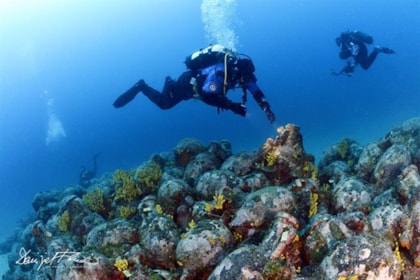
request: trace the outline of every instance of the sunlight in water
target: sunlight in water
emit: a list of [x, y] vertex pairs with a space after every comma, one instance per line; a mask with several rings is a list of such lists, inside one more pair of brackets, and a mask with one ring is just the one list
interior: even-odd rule
[[233, 50], [236, 50], [236, 46], [238, 39], [234, 29], [234, 25], [236, 20], [236, 15], [235, 17], [237, 3], [236, 5], [235, 0], [203, 0], [201, 6], [201, 18], [203, 23], [206, 34], [206, 38], [209, 42], [213, 44], [217, 43], [225, 46]]
[[53, 111], [52, 106], [53, 108], [53, 99], [51, 98], [47, 100], [48, 110], [48, 126], [46, 140], [46, 145], [48, 145], [53, 142], [55, 142], [67, 136], [66, 135], [66, 134], [62, 124]]

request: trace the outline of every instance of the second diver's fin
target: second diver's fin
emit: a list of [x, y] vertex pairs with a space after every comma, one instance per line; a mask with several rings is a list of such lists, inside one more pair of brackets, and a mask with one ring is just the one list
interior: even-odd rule
[[113, 105], [115, 108], [119, 108], [124, 106], [134, 99], [139, 92], [144, 88], [145, 84], [144, 80], [141, 80], [139, 81], [129, 89], [121, 95], [114, 101]]
[[395, 52], [393, 49], [385, 47], [383, 47], [382, 50], [383, 53], [388, 54], [394, 54]]
[[381, 53], [389, 54], [393, 54], [396, 52], [393, 49], [386, 47], [375, 46], [374, 51], [376, 51], [378, 53], [383, 52]]

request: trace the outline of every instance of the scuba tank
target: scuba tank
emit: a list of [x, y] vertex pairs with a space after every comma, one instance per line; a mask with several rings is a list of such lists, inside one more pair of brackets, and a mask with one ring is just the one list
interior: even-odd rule
[[355, 41], [356, 40], [361, 41], [367, 44], [372, 44], [373, 42], [373, 38], [372, 36], [357, 30], [352, 32], [352, 35]]
[[193, 70], [199, 70], [223, 61], [227, 59], [226, 63], [230, 63], [236, 59], [236, 54], [231, 50], [219, 44], [215, 44], [199, 50], [195, 52], [191, 55], [186, 57], [184, 62], [187, 68]]

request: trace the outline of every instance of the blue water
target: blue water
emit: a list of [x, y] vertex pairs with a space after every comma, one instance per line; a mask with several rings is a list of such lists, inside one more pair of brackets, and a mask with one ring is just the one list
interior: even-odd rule
[[[364, 144], [378, 139], [395, 126], [409, 118], [419, 116], [420, 100], [420, 3], [416, 0], [297, 1], [287, 0], [242, 1], [238, 0], [208, 0], [92, 1], [20, 1], [0, 1], [0, 140], [1, 236], [13, 232], [17, 220], [32, 212], [31, 202], [35, 193], [77, 183], [81, 166], [91, 167], [93, 154], [99, 152], [99, 175], [121, 168], [129, 169], [148, 159], [152, 153], [170, 151], [184, 137], [194, 137], [206, 143], [227, 139], [232, 143], [234, 152], [259, 148], [268, 137], [274, 137], [278, 126], [293, 123], [301, 127], [306, 151], [315, 155], [318, 161], [326, 147], [348, 136]], [[162, 111], [141, 95], [124, 108], [117, 110], [111, 106], [114, 99], [139, 79], [144, 78], [151, 86], [161, 89], [166, 74], [176, 78], [185, 68], [183, 61], [188, 54], [211, 43], [222, 43], [251, 56], [256, 64], [258, 83], [266, 95], [278, 120], [271, 125], [249, 96], [247, 118], [242, 118], [229, 112], [217, 113], [216, 109], [194, 100], [181, 103], [171, 110]], [[351, 78], [330, 76], [331, 69], [339, 70], [345, 63], [339, 60], [335, 37], [347, 29], [357, 29], [373, 35], [376, 44], [394, 48], [397, 53], [393, 55], [380, 54], [372, 67], [367, 71], [358, 68]], [[240, 100], [240, 91], [230, 93], [231, 99]]]

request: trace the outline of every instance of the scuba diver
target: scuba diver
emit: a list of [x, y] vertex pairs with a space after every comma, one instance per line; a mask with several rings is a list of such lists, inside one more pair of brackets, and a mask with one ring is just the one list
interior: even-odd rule
[[87, 187], [91, 185], [91, 180], [96, 177], [97, 169], [97, 157], [101, 154], [99, 153], [98, 153], [93, 156], [93, 167], [92, 169], [88, 169], [83, 166], [82, 167], [82, 168], [79, 175], [79, 184], [84, 187]]
[[[266, 99], [264, 94], [258, 86], [256, 82], [257, 80], [254, 74], [255, 67], [252, 61], [248, 56], [234, 52], [220, 45], [216, 44], [200, 50], [187, 57], [185, 61], [188, 70], [181, 74], [176, 81], [169, 77], [166, 77], [162, 92], [160, 92], [147, 85], [143, 79], [140, 80], [115, 100], [114, 107], [119, 108], [124, 106], [135, 98], [140, 91], [161, 109], [170, 109], [183, 100], [188, 100], [194, 98], [202, 101], [207, 104], [218, 108], [218, 113], [221, 110], [230, 110], [234, 113], [242, 116], [246, 116], [246, 111], [247, 91], [249, 91], [259, 106], [264, 112], [268, 119], [272, 124], [275, 120], [275, 115], [271, 110], [270, 105]], [[242, 102], [234, 102], [227, 98], [228, 91], [237, 88], [242, 88]]]
[[359, 63], [363, 69], [367, 70], [372, 64], [376, 58], [379, 53], [392, 54], [396, 52], [389, 48], [385, 47], [375, 46], [373, 51], [368, 56], [368, 50], [366, 44], [373, 44], [373, 37], [362, 32], [358, 31], [348, 31], [346, 32], [342, 32], [340, 36], [336, 38], [336, 43], [341, 49], [339, 55], [341, 59], [346, 60], [346, 64], [340, 72], [332, 71], [332, 75], [340, 75], [344, 74], [350, 77], [353, 73], [355, 68]]

